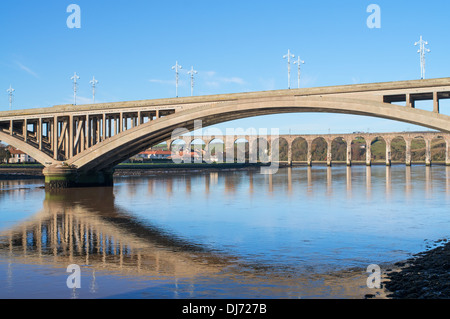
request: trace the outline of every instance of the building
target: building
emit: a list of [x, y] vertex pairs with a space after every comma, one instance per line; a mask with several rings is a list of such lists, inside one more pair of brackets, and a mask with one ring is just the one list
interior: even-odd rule
[[36, 160], [30, 156], [23, 152], [11, 146], [9, 146], [8, 149], [10, 153], [11, 156], [8, 162], [8, 163], [12, 164], [27, 163], [36, 163]]
[[171, 151], [155, 150], [151, 150], [143, 152], [142, 152], [138, 154], [138, 157], [145, 159], [158, 160], [163, 160], [170, 159], [172, 154], [171, 155]]

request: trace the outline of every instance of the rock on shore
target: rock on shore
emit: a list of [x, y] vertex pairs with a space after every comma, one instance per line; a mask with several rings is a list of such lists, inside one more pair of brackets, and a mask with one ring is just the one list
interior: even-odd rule
[[450, 244], [447, 239], [442, 239], [437, 242], [440, 246], [435, 248], [418, 254], [404, 262], [395, 264], [396, 267], [399, 267], [399, 271], [393, 271], [387, 274], [388, 281], [384, 282], [384, 286], [391, 294], [387, 297], [395, 299], [450, 299]]

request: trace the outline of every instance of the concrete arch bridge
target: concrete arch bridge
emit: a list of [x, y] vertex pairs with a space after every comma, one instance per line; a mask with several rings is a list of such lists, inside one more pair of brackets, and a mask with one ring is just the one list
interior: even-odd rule
[[[95, 185], [112, 185], [112, 170], [117, 164], [150, 147], [170, 139], [174, 130], [183, 127], [190, 131], [194, 129], [194, 121], [202, 120], [204, 127], [238, 119], [264, 115], [288, 113], [315, 112], [350, 114], [375, 117], [405, 122], [418, 125], [445, 133], [450, 133], [450, 116], [440, 113], [440, 100], [450, 99], [450, 78], [434, 79], [325, 87], [193, 97], [97, 104], [79, 106], [65, 105], [48, 108], [4, 112], [0, 112], [0, 139], [30, 155], [45, 166], [46, 183], [47, 187], [65, 187]], [[415, 108], [416, 101], [430, 101], [431, 111]]]

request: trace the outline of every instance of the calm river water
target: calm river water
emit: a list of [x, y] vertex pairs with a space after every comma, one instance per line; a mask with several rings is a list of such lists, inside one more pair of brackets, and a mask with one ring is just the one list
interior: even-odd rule
[[[281, 169], [274, 176], [262, 175], [257, 171], [201, 172], [115, 179], [115, 188], [74, 189], [53, 194], [44, 192], [41, 180], [0, 181], [0, 298], [363, 298], [365, 293], [383, 295], [382, 290], [371, 290], [366, 286], [368, 264], [378, 264], [384, 270], [394, 263], [430, 247], [436, 240], [449, 237], [450, 213], [450, 167], [386, 166], [330, 167], [298, 167]], [[67, 267], [73, 264], [79, 265], [81, 289], [70, 289], [67, 285]]]

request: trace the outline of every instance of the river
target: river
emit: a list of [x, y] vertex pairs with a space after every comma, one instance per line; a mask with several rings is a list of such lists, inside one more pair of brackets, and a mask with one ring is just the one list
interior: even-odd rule
[[[276, 175], [264, 175], [252, 170], [161, 174], [138, 177], [116, 177], [114, 188], [73, 189], [47, 194], [41, 180], [0, 181], [0, 298], [168, 298], [363, 298], [365, 294], [374, 294], [383, 299], [384, 290], [367, 288], [367, 266], [375, 264], [386, 270], [395, 263], [433, 246], [434, 241], [449, 237], [450, 211], [450, 167], [440, 166], [431, 167], [395, 165], [391, 167], [377, 166], [296, 167], [280, 169]], [[68, 288], [68, 265], [79, 265], [81, 289]]]

